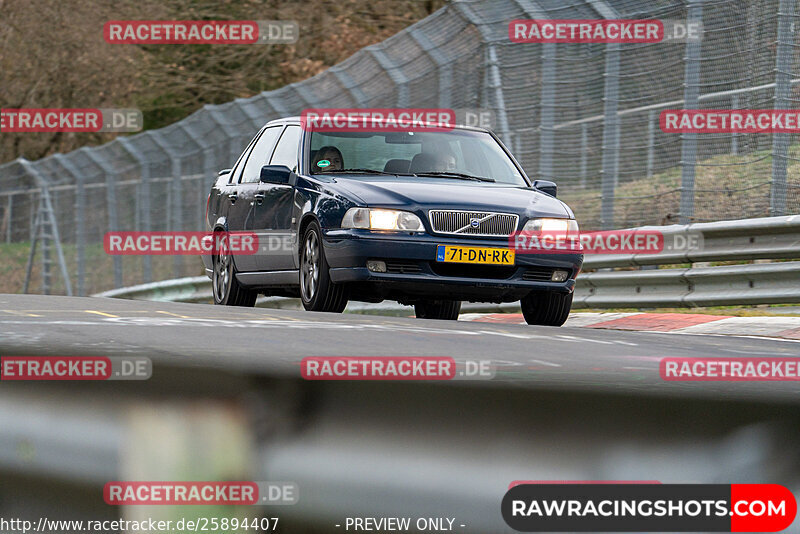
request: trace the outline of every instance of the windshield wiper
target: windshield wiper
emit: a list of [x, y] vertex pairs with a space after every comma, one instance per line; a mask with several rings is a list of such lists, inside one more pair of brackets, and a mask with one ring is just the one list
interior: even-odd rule
[[478, 181], [485, 182], [495, 182], [495, 180], [491, 178], [482, 177], [465, 174], [461, 173], [453, 172], [419, 172], [414, 174], [417, 176], [425, 176], [448, 177], [458, 179]]
[[393, 175], [397, 174], [378, 170], [362, 168], [354, 168], [352, 169], [343, 169], [339, 170], [323, 171], [317, 174], [349, 173], [365, 173], [385, 175]]

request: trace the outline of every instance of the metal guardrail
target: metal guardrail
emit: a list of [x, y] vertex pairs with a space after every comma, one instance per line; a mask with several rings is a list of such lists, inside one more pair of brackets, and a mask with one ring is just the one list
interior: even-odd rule
[[[800, 259], [800, 215], [678, 225], [642, 227], [641, 231], [656, 230], [664, 234], [665, 250], [657, 254], [601, 255], [587, 257], [583, 269], [601, 269], [601, 271], [580, 274], [573, 304], [574, 308], [667, 307], [683, 307], [793, 303], [800, 302], [800, 262], [780, 262], [697, 267], [696, 263]], [[685, 267], [631, 270], [643, 266], [660, 266], [689, 264]], [[696, 246], [674, 247], [675, 240], [687, 243], [691, 237], [697, 240]], [[629, 270], [604, 270], [618, 268]]]
[[675, 236], [698, 236], [702, 241], [695, 247], [690, 247], [680, 250], [666, 250], [657, 254], [613, 255], [596, 255], [587, 257], [584, 264], [587, 269], [704, 262], [800, 258], [800, 214], [791, 216], [758, 218], [680, 225], [658, 226], [645, 226], [637, 229], [644, 231], [658, 231], [663, 233], [667, 244], [672, 243]]
[[800, 262], [785, 262], [781, 263], [739, 265], [719, 267], [630, 271], [600, 272], [583, 274], [574, 299], [574, 307], [593, 308], [609, 308], [688, 307], [793, 303], [800, 302]]
[[121, 298], [139, 300], [178, 302], [203, 302], [212, 298], [211, 280], [205, 276], [196, 277], [187, 277], [143, 284], [115, 289], [92, 295], [96, 297]]
[[[202, 303], [211, 302], [212, 296], [211, 280], [204, 276], [197, 276], [156, 282], [111, 290], [93, 295], [94, 297], [117, 298], [169, 302]], [[390, 315], [413, 314], [413, 308], [393, 301], [385, 301], [380, 303], [349, 302], [346, 312], [354, 313], [376, 313]], [[505, 303], [501, 304], [485, 303], [463, 303], [462, 312], [504, 312], [519, 311], [519, 303]], [[302, 309], [302, 305], [299, 299], [284, 297], [268, 297], [260, 296], [255, 303], [257, 307], [293, 309]]]
[[[692, 266], [696, 263], [792, 259], [800, 257], [800, 215], [680, 225], [642, 227], [636, 230], [663, 232], [666, 249], [656, 254], [599, 255], [587, 256], [583, 270], [601, 269], [596, 272], [585, 272], [579, 276], [573, 304], [574, 308], [609, 308], [684, 307], [791, 303], [800, 302], [800, 261], [716, 266]], [[204, 276], [157, 282], [103, 292], [94, 296], [177, 302], [203, 302], [211, 299], [211, 282]], [[410, 309], [395, 303], [367, 304], [353, 303], [348, 310], [397, 312]], [[260, 306], [299, 308], [297, 299], [267, 297], [259, 300]], [[465, 304], [464, 311], [506, 310], [517, 309], [517, 305]], [[686, 267], [638, 270], [641, 266], [662, 266], [690, 264]], [[688, 243], [690, 238], [696, 239], [696, 246], [674, 247], [675, 242]], [[628, 270], [605, 270], [619, 268]]]

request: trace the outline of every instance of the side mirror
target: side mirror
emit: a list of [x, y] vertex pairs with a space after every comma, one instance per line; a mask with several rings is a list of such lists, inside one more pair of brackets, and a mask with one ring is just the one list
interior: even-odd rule
[[533, 183], [533, 187], [538, 190], [553, 197], [557, 197], [557, 185], [555, 182], [544, 180], [535, 180]]
[[229, 168], [230, 169], [225, 169], [221, 170], [218, 172], [218, 176], [222, 176], [223, 175], [228, 174], [233, 170]]
[[279, 184], [287, 184], [289, 183], [292, 172], [287, 166], [281, 165], [267, 165], [262, 167], [260, 174], [260, 182]]

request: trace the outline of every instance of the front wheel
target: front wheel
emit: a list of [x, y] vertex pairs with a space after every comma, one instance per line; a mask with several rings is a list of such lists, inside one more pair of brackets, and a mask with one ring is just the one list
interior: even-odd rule
[[415, 313], [417, 318], [447, 320], [456, 320], [459, 315], [461, 307], [461, 301], [449, 300], [427, 300], [414, 303]]
[[573, 298], [573, 293], [560, 293], [545, 291], [534, 291], [521, 300], [521, 307], [524, 318], [529, 325], [559, 326], [563, 325], [569, 315]]
[[243, 288], [236, 279], [236, 270], [233, 258], [228, 246], [227, 236], [223, 235], [219, 238], [219, 247], [218, 254], [212, 257], [212, 265], [213, 269], [212, 284], [214, 303], [218, 305], [253, 307], [259, 293]]
[[326, 259], [323, 246], [320, 227], [317, 222], [311, 222], [305, 230], [302, 248], [300, 252], [300, 288], [302, 304], [306, 310], [328, 312], [341, 313], [346, 307], [348, 300], [345, 286], [332, 283], [329, 274], [329, 266]]

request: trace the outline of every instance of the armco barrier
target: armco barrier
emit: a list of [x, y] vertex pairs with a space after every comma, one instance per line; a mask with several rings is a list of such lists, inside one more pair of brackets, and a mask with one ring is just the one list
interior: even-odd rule
[[[197, 276], [156, 282], [106, 291], [92, 296], [99, 297], [172, 302], [203, 303], [211, 302], [212, 296], [211, 282], [206, 276]], [[413, 312], [412, 308], [392, 301], [386, 301], [379, 303], [351, 302], [346, 310], [353, 313], [369, 312], [390, 315], [399, 315]], [[519, 306], [515, 303], [494, 304], [490, 303], [463, 303], [462, 312], [500, 312], [519, 311]], [[257, 307], [301, 309], [300, 299], [284, 297], [268, 297], [260, 296], [256, 302]]]
[[[682, 307], [793, 303], [800, 302], [800, 262], [781, 261], [766, 263], [713, 266], [692, 266], [700, 262], [736, 262], [762, 260], [782, 260], [800, 258], [800, 215], [680, 225], [643, 227], [639, 230], [657, 230], [665, 234], [665, 242], [671, 242], [675, 235], [698, 237], [698, 247], [654, 254], [602, 255], [586, 256], [584, 270], [602, 269], [595, 272], [585, 272], [579, 275], [573, 308]], [[185, 302], [207, 301], [211, 298], [210, 280], [202, 276], [146, 284], [104, 292], [95, 296]], [[351, 310], [400, 311], [410, 308], [383, 302], [379, 305], [355, 305]], [[297, 307], [296, 299], [269, 297], [260, 301], [261, 305], [272, 307]], [[678, 268], [631, 270], [644, 266], [664, 266], [683, 265]], [[494, 305], [465, 305], [464, 311], [477, 311]], [[623, 268], [628, 270], [610, 270], [614, 268]], [[501, 309], [510, 308], [502, 304]]]
[[[667, 251], [657, 254], [603, 255], [587, 256], [583, 269], [604, 269], [594, 272], [579, 275], [573, 306], [577, 308], [662, 307], [683, 307], [793, 303], [800, 302], [800, 262], [779, 261], [770, 263], [700, 266], [692, 265], [697, 263], [738, 262], [762, 260], [782, 260], [800, 258], [800, 215], [762, 218], [681, 225], [644, 227], [640, 229], [662, 231], [668, 244], [676, 236], [699, 238], [697, 247], [676, 251]], [[680, 268], [661, 268], [649, 270], [604, 270], [615, 268], [660, 267], [679, 264]]]
[[574, 302], [574, 307], [604, 308], [691, 307], [708, 306], [774, 304], [800, 302], [800, 262], [782, 262], [778, 263], [737, 265], [732, 266], [586, 273], [580, 276]]

